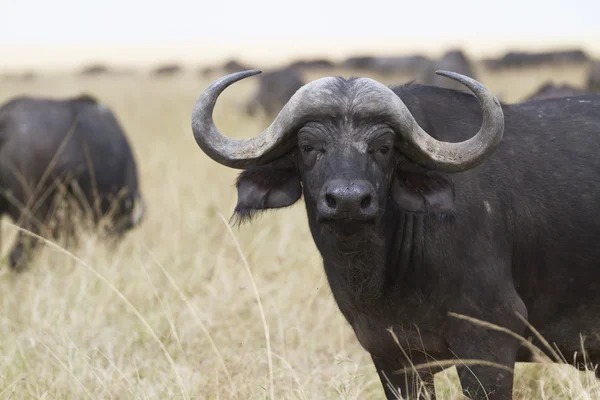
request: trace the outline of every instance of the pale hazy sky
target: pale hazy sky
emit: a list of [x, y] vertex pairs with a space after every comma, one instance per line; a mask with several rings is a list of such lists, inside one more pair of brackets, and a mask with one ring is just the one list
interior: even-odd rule
[[279, 43], [269, 51], [288, 51], [284, 43], [311, 43], [350, 48], [352, 44], [378, 41], [393, 42], [400, 48], [424, 42], [444, 44], [479, 43], [491, 40], [496, 42], [559, 41], [574, 43], [600, 44], [600, 0], [502, 0], [498, 1], [400, 0], [329, 1], [325, 0], [167, 0], [159, 1], [145, 0], [0, 0], [0, 48], [11, 49], [1, 57], [34, 57], [26, 51], [43, 46], [89, 48], [103, 46], [102, 54], [110, 54], [110, 47], [155, 46], [174, 49], [185, 44], [201, 48], [211, 48], [218, 53], [226, 50], [242, 53], [252, 47], [268, 51], [266, 43]]

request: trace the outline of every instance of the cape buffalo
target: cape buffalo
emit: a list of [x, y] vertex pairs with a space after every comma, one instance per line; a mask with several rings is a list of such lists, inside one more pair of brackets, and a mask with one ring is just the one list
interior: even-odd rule
[[268, 72], [261, 76], [259, 80], [259, 84], [253, 97], [246, 105], [246, 111], [248, 115], [254, 116], [258, 109], [262, 109], [267, 115], [271, 116], [277, 113], [304, 83], [300, 72], [294, 68], [285, 68]]
[[[525, 318], [569, 359], [580, 347], [580, 333], [585, 337], [588, 360], [600, 362], [600, 286], [599, 205], [600, 199], [600, 95], [594, 95], [503, 105], [484, 87], [473, 79], [455, 73], [437, 72], [464, 84], [474, 94], [437, 87], [409, 84], [390, 89], [372, 79], [328, 77], [311, 82], [297, 92], [263, 133], [250, 139], [232, 140], [222, 135], [214, 125], [212, 111], [221, 92], [231, 84], [261, 71], [248, 71], [226, 76], [214, 82], [197, 100], [192, 114], [192, 129], [198, 145], [210, 158], [228, 167], [245, 170], [237, 178], [238, 201], [235, 212], [240, 221], [248, 221], [260, 211], [290, 206], [304, 195], [309, 227], [322, 259], [334, 299], [364, 348], [371, 354], [388, 397], [394, 396], [386, 381], [412, 397], [418, 377], [410, 371], [409, 355], [413, 364], [449, 359], [484, 360], [490, 363], [468, 366], [456, 362], [463, 389], [472, 398], [504, 399], [511, 399], [512, 374], [506, 371], [518, 360], [528, 360], [529, 354], [519, 350], [519, 341], [513, 336], [456, 318], [449, 311], [485, 320], [524, 336], [526, 330]], [[436, 368], [420, 369], [420, 380], [430, 385]], [[394, 329], [400, 348], [386, 328]]]
[[546, 82], [534, 93], [528, 96], [525, 100], [542, 99], [562, 97], [570, 97], [584, 95], [590, 93], [583, 89], [574, 87], [566, 84], [560, 85], [555, 84], [551, 82]]
[[[9, 216], [21, 226], [39, 235], [46, 230], [65, 194], [82, 208], [94, 211], [94, 223], [106, 222], [108, 232], [119, 236], [141, 222], [145, 208], [139, 188], [136, 165], [130, 146], [120, 125], [111, 111], [89, 96], [83, 95], [78, 97], [61, 100], [26, 97], [15, 98], [0, 107], [0, 214]], [[27, 235], [21, 232], [11, 253], [9, 263], [13, 269], [24, 267], [36, 243]], [[68, 230], [68, 226], [60, 226], [64, 230]], [[70, 226], [76, 221], [68, 221]], [[57, 231], [50, 234], [58, 235]]]

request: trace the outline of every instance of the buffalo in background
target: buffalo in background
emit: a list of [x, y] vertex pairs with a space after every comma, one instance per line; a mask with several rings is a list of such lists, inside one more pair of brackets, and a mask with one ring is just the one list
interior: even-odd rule
[[424, 70], [419, 80], [423, 84], [464, 91], [465, 87], [456, 81], [450, 80], [436, 74], [435, 70], [443, 70], [452, 71], [475, 79], [476, 77], [472, 63], [462, 50], [455, 49], [447, 52], [439, 59], [430, 62]]
[[153, 70], [152, 75], [157, 76], [173, 76], [177, 74], [181, 73], [183, 68], [179, 65], [175, 64], [166, 64], [168, 65], [163, 65], [158, 67]]
[[[64, 234], [73, 238], [75, 225], [83, 220], [76, 220], [74, 212], [66, 212], [65, 220], [56, 225], [58, 215], [65, 205], [76, 205], [71, 211], [79, 210], [89, 214], [92, 223], [97, 226], [102, 225], [109, 236], [118, 237], [141, 222], [145, 209], [138, 181], [136, 164], [132, 150], [122, 128], [113, 113], [95, 99], [86, 94], [77, 97], [61, 100], [27, 97], [15, 98], [0, 107], [0, 215], [7, 215], [18, 225], [37, 234], [57, 238]], [[10, 253], [9, 262], [13, 269], [25, 267], [37, 242], [23, 232], [19, 232], [15, 245]]]
[[209, 66], [203, 67], [200, 71], [200, 75], [207, 78], [210, 74], [215, 73], [220, 71], [228, 74], [242, 71], [252, 69], [252, 68], [245, 64], [241, 62], [234, 59], [232, 59], [219, 66]]
[[80, 73], [83, 76], [95, 76], [102, 75], [106, 74], [110, 72], [110, 70], [107, 66], [99, 64], [93, 64], [95, 65], [90, 65], [83, 68]]
[[[332, 69], [336, 66], [334, 63], [328, 60], [324, 59], [315, 59], [311, 60], [298, 60], [293, 62], [288, 65], [288, 68], [295, 69], [302, 71], [306, 71], [322, 69]], [[238, 70], [234, 72], [239, 72]]]
[[295, 68], [285, 68], [267, 72], [259, 76], [258, 86], [254, 94], [247, 104], [246, 111], [249, 116], [255, 116], [258, 110], [262, 110], [266, 115], [271, 116], [279, 112], [281, 109], [304, 83], [301, 73]]
[[131, 75], [135, 73], [135, 69], [123, 68], [119, 68], [109, 67], [105, 65], [99, 64], [95, 64], [84, 67], [79, 74], [84, 77], [96, 77], [108, 75], [112, 77], [119, 76]]
[[589, 94], [587, 90], [568, 85], [567, 84], [559, 85], [552, 82], [545, 82], [537, 91], [530, 95], [524, 100], [543, 99], [565, 97], [569, 97], [582, 95]]

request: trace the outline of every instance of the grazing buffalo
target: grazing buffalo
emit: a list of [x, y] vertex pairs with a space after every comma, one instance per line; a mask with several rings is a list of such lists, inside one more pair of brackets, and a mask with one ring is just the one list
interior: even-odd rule
[[600, 93], [600, 61], [596, 61], [598, 62], [593, 63], [591, 67], [589, 72], [587, 84], [588, 88], [590, 91]]
[[[464, 84], [474, 94], [412, 83], [391, 89], [371, 79], [327, 77], [308, 83], [293, 96], [266, 130], [254, 138], [235, 140], [223, 136], [214, 125], [212, 111], [221, 92], [235, 82], [261, 71], [247, 71], [219, 78], [197, 98], [192, 117], [192, 129], [198, 145], [212, 159], [228, 167], [245, 170], [237, 178], [238, 201], [235, 211], [240, 221], [247, 221], [262, 211], [290, 206], [304, 195], [309, 227], [322, 259], [334, 299], [364, 348], [370, 353], [389, 398], [398, 387], [404, 396], [412, 394], [418, 381], [430, 386], [435, 368], [419, 369], [420, 380], [409, 366], [432, 361], [448, 359], [484, 360], [489, 363], [469, 366], [456, 363], [463, 389], [473, 399], [501, 399], [511, 399], [513, 363], [532, 355], [519, 349], [519, 341], [511, 335], [454, 317], [450, 311], [490, 322], [526, 336], [525, 318], [569, 360], [580, 347], [580, 333], [586, 338], [587, 360], [600, 362], [600, 274], [599, 217], [600, 187], [600, 95], [595, 95], [503, 105], [484, 87], [473, 79], [450, 72], [437, 72]], [[399, 343], [387, 331], [391, 327]]]
[[[3, 105], [0, 110], [0, 213], [9, 216], [21, 226], [37, 234], [44, 234], [60, 206], [65, 195], [84, 210], [93, 210], [93, 220], [96, 224], [103, 223], [110, 234], [119, 236], [141, 222], [144, 212], [144, 205], [139, 187], [135, 160], [132, 151], [123, 131], [113, 113], [90, 96], [83, 95], [78, 97], [62, 100], [25, 97], [16, 98]], [[19, 233], [15, 247], [10, 254], [10, 266], [14, 268], [25, 266], [35, 245], [25, 233]], [[77, 221], [68, 221], [69, 225], [58, 227], [67, 231]], [[61, 232], [57, 231], [50, 235], [57, 235]]]
[[542, 99], [568, 97], [578, 96], [588, 94], [589, 92], [583, 89], [574, 87], [566, 84], [560, 85], [555, 84], [551, 82], [546, 82], [534, 93], [528, 96], [525, 100]]
[[259, 80], [259, 85], [253, 97], [248, 103], [246, 107], [247, 115], [254, 116], [259, 109], [262, 109], [266, 115], [271, 116], [277, 113], [288, 101], [304, 84], [301, 74], [297, 69], [291, 68], [285, 68], [269, 72], [261, 76]]
[[431, 62], [423, 69], [423, 73], [420, 80], [424, 84], [464, 91], [465, 87], [458, 82], [446, 79], [445, 78], [434, 73], [438, 70], [446, 70], [455, 72], [475, 79], [476, 78], [472, 64], [466, 55], [460, 50], [452, 50], [447, 52], [438, 60]]

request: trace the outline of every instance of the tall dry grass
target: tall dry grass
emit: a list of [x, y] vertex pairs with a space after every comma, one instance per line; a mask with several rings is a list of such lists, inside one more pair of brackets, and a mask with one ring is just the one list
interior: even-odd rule
[[[189, 72], [179, 77], [154, 80], [144, 76], [82, 78], [52, 75], [29, 82], [0, 82], [0, 102], [21, 94], [61, 97], [90, 92], [116, 112], [131, 141], [137, 158], [142, 188], [149, 209], [145, 222], [117, 245], [107, 245], [88, 233], [77, 247], [68, 251], [50, 243], [42, 247], [30, 269], [18, 275], [12, 274], [5, 263], [0, 274], [0, 398], [25, 399], [137, 398], [142, 399], [226, 399], [230, 398], [345, 399], [383, 398], [383, 391], [374, 367], [335, 305], [307, 226], [302, 202], [286, 210], [268, 213], [249, 226], [231, 230], [226, 222], [236, 202], [234, 180], [237, 172], [213, 163], [197, 148], [190, 131], [190, 112], [197, 95], [210, 83]], [[215, 119], [220, 129], [233, 137], [250, 136], [265, 127], [268, 121], [244, 118], [239, 109], [255, 84], [251, 78], [227, 90], [217, 106]], [[522, 95], [523, 85], [516, 79], [486, 77], [483, 81], [494, 90], [503, 89], [511, 99]], [[17, 229], [6, 220], [2, 227], [2, 252], [6, 256]], [[598, 391], [594, 385], [570, 389], [567, 399], [594, 398]], [[541, 379], [524, 387], [535, 389], [539, 382], [556, 381], [555, 377], [544, 373]], [[572, 75], [574, 83], [579, 79], [576, 71]]]

